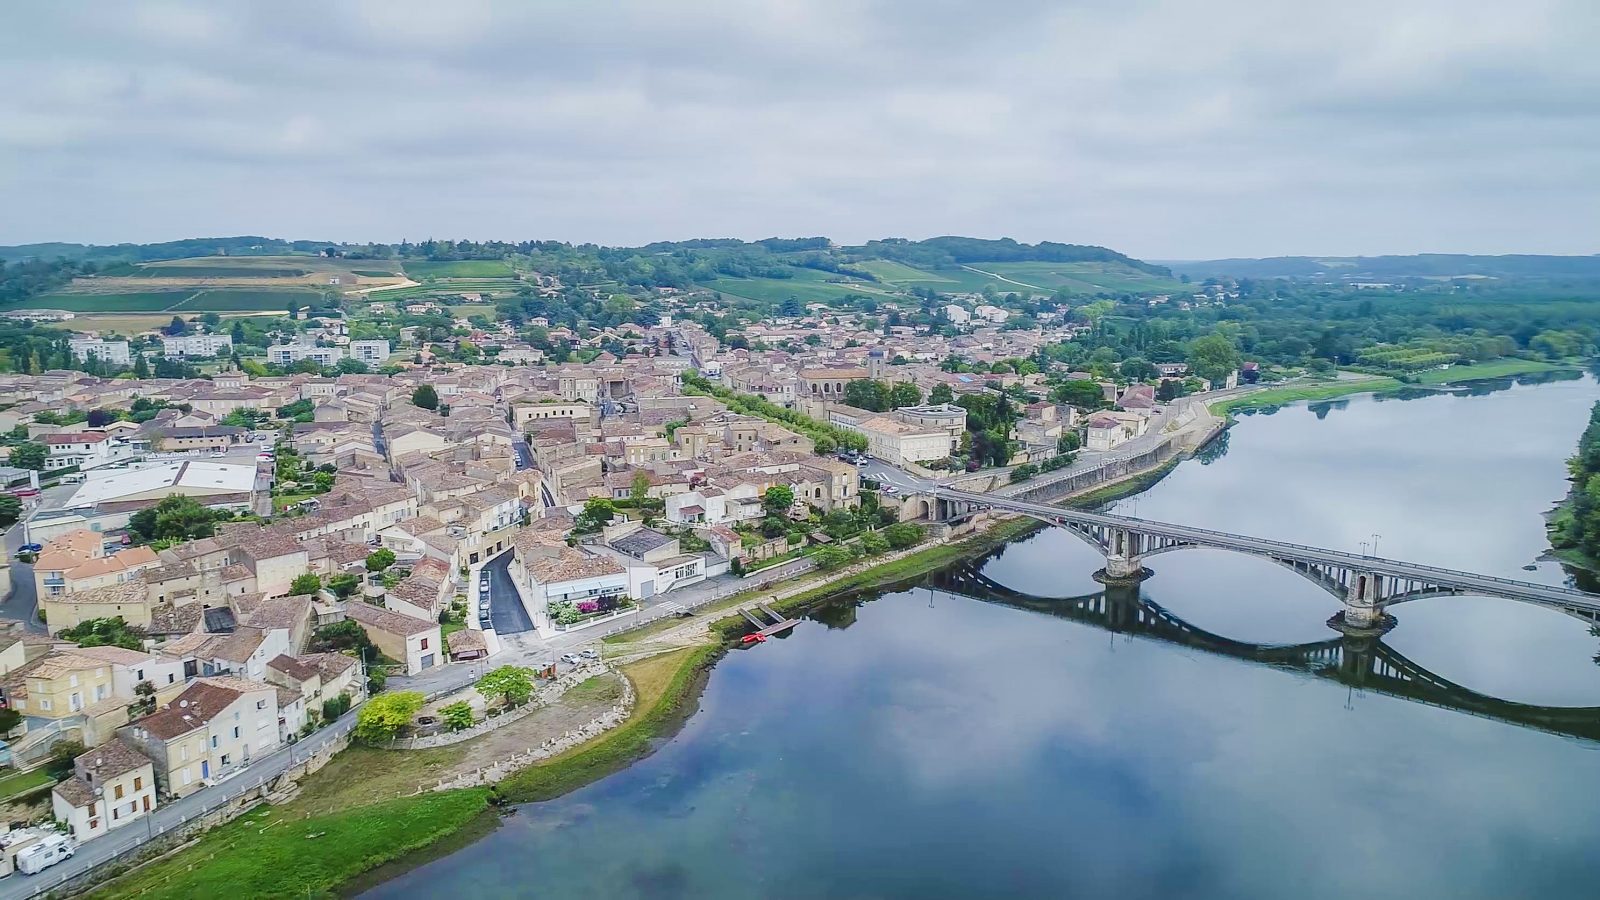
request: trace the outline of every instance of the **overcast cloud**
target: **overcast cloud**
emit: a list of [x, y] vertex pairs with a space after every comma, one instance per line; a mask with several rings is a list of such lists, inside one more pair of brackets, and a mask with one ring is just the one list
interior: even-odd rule
[[1600, 7], [1592, 0], [1070, 2], [785, 0], [781, 2], [443, 2], [36, 2], [7, 6], [0, 49], [0, 243], [149, 241], [231, 234], [359, 241], [460, 237], [637, 243], [704, 236], [827, 235], [841, 241], [950, 234], [1103, 244], [1147, 259], [1420, 251], [1600, 253]]

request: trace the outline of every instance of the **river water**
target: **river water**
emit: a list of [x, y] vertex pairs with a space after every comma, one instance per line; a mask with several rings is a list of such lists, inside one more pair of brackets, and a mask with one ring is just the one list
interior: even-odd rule
[[[1583, 623], [1540, 608], [1485, 598], [1438, 598], [1396, 606], [1398, 625], [1377, 648], [1343, 646], [1345, 664], [1377, 654], [1433, 678], [1429, 688], [1282, 656], [1281, 646], [1339, 644], [1325, 623], [1338, 604], [1304, 579], [1264, 561], [1220, 552], [1184, 551], [1154, 556], [1140, 596], [1117, 599], [1181, 619], [1198, 638], [1107, 622], [1091, 575], [1103, 560], [1073, 537], [1052, 529], [906, 589], [825, 608], [787, 638], [730, 654], [714, 671], [697, 714], [651, 758], [557, 801], [525, 806], [486, 839], [371, 890], [368, 896], [701, 897], [1589, 897], [1600, 895], [1600, 746], [1573, 733], [1600, 734], [1600, 713], [1540, 707], [1600, 707], [1599, 642]], [[1600, 388], [1588, 379], [1408, 400], [1360, 398], [1245, 417], [1202, 459], [1192, 460], [1117, 512], [1352, 550], [1376, 540], [1380, 555], [1558, 584], [1561, 568], [1536, 561], [1546, 545], [1541, 514], [1565, 494], [1564, 467]]]

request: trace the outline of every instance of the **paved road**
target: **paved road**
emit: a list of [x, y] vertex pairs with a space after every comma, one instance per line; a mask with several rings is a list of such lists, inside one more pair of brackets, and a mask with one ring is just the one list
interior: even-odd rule
[[12, 590], [0, 605], [0, 617], [22, 621], [27, 631], [43, 634], [47, 629], [37, 618], [38, 601], [33, 566], [16, 561], [15, 554], [24, 541], [25, 529], [23, 523], [19, 522], [11, 527], [4, 535], [3, 549], [7, 557], [12, 561], [10, 571]]
[[533, 468], [533, 458], [530, 447], [524, 439], [519, 438], [513, 442], [513, 447], [517, 460], [517, 469], [521, 470], [525, 470]]
[[135, 822], [82, 844], [74, 856], [30, 877], [19, 872], [0, 880], [0, 900], [22, 900], [36, 896], [94, 868], [118, 858], [168, 831], [220, 806], [282, 773], [308, 756], [348, 733], [355, 726], [356, 714], [354, 708], [334, 723], [298, 742], [259, 758], [223, 782], [159, 807], [141, 822]]
[[[481, 571], [490, 579], [491, 624], [497, 635], [505, 636], [533, 630], [534, 625], [519, 597], [517, 590], [508, 572], [508, 566], [513, 554], [506, 552], [485, 564]], [[473, 597], [481, 597], [475, 584]], [[477, 609], [477, 601], [473, 600], [473, 610]]]

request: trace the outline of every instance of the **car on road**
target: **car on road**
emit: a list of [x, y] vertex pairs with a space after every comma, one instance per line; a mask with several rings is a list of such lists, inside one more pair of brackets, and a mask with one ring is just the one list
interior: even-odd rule
[[491, 626], [491, 617], [487, 611], [480, 613], [479, 622], [482, 629], [489, 629]]
[[881, 489], [881, 493], [892, 495], [897, 493], [897, 489], [892, 485], [884, 484]]
[[480, 594], [488, 594], [490, 590], [490, 583], [486, 580], [480, 582], [479, 589]]
[[576, 654], [570, 652], [559, 657], [561, 662], [570, 665], [576, 665], [580, 663], [580, 657]]
[[597, 650], [590, 648], [580, 651], [579, 656], [585, 659], [593, 660], [597, 660], [601, 657]]
[[856, 460], [855, 464], [859, 467], [865, 468], [869, 465], [869, 461], [864, 458]]

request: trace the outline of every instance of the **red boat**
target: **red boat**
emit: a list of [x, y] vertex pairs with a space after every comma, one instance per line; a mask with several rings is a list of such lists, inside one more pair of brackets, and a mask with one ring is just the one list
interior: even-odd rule
[[747, 644], [751, 644], [764, 642], [767, 640], [767, 636], [757, 633], [745, 635], [742, 639], [742, 643]]

